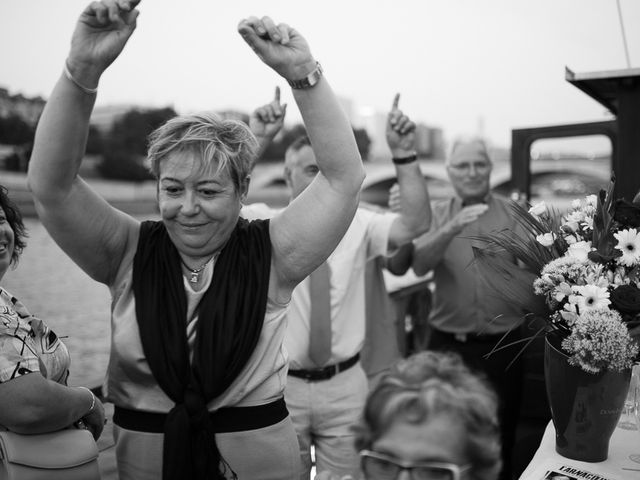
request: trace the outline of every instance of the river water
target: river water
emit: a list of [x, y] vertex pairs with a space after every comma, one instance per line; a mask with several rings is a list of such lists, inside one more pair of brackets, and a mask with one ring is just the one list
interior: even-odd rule
[[28, 231], [27, 245], [15, 270], [9, 269], [2, 280], [2, 286], [19, 298], [31, 313], [45, 321], [63, 339], [71, 354], [70, 385], [80, 385], [97, 386], [102, 382], [108, 362], [110, 335], [110, 295], [107, 287], [91, 279], [64, 254], [51, 238], [40, 222], [34, 218], [27, 218], [23, 220]]

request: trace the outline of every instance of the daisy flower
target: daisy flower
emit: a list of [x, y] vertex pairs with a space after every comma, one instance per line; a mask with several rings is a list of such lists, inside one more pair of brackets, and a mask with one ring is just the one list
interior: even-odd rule
[[618, 242], [615, 248], [622, 252], [622, 256], [617, 260], [620, 264], [631, 267], [637, 264], [640, 259], [640, 236], [635, 228], [623, 230], [613, 234]]
[[585, 285], [583, 286], [574, 286], [572, 290], [579, 294], [577, 300], [576, 298], [580, 313], [588, 310], [599, 309], [607, 309], [610, 303], [608, 289], [594, 285]]

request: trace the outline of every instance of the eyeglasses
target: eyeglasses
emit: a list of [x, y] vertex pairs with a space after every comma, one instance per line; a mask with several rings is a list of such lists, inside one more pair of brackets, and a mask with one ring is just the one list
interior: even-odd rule
[[363, 449], [360, 453], [362, 471], [363, 471], [367, 480], [396, 480], [402, 471], [408, 471], [411, 480], [460, 480], [461, 473], [470, 469], [470, 465], [460, 466], [451, 463], [439, 462], [408, 462], [379, 453]]
[[458, 173], [463, 174], [468, 174], [471, 170], [472, 165], [477, 173], [481, 174], [485, 174], [490, 170], [491, 166], [490, 162], [482, 161], [476, 162], [466, 162], [455, 164], [449, 164], [448, 166], [452, 169]]

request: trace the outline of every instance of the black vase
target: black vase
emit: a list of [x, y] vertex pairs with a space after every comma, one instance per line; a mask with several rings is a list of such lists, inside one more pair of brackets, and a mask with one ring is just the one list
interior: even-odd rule
[[556, 452], [565, 457], [576, 460], [588, 462], [599, 462], [607, 459], [610, 439], [621, 415], [630, 382], [631, 369], [622, 372], [606, 371], [595, 374], [586, 372], [578, 366], [573, 366], [568, 363], [568, 357], [560, 348], [560, 340], [550, 334], [546, 339], [544, 360], [546, 389], [556, 434]]

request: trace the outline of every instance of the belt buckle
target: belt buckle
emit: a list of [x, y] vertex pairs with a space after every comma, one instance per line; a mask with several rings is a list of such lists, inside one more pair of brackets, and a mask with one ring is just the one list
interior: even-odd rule
[[460, 342], [465, 343], [467, 342], [467, 333], [462, 333], [458, 332], [460, 333], [455, 333], [454, 336], [455, 339]]

